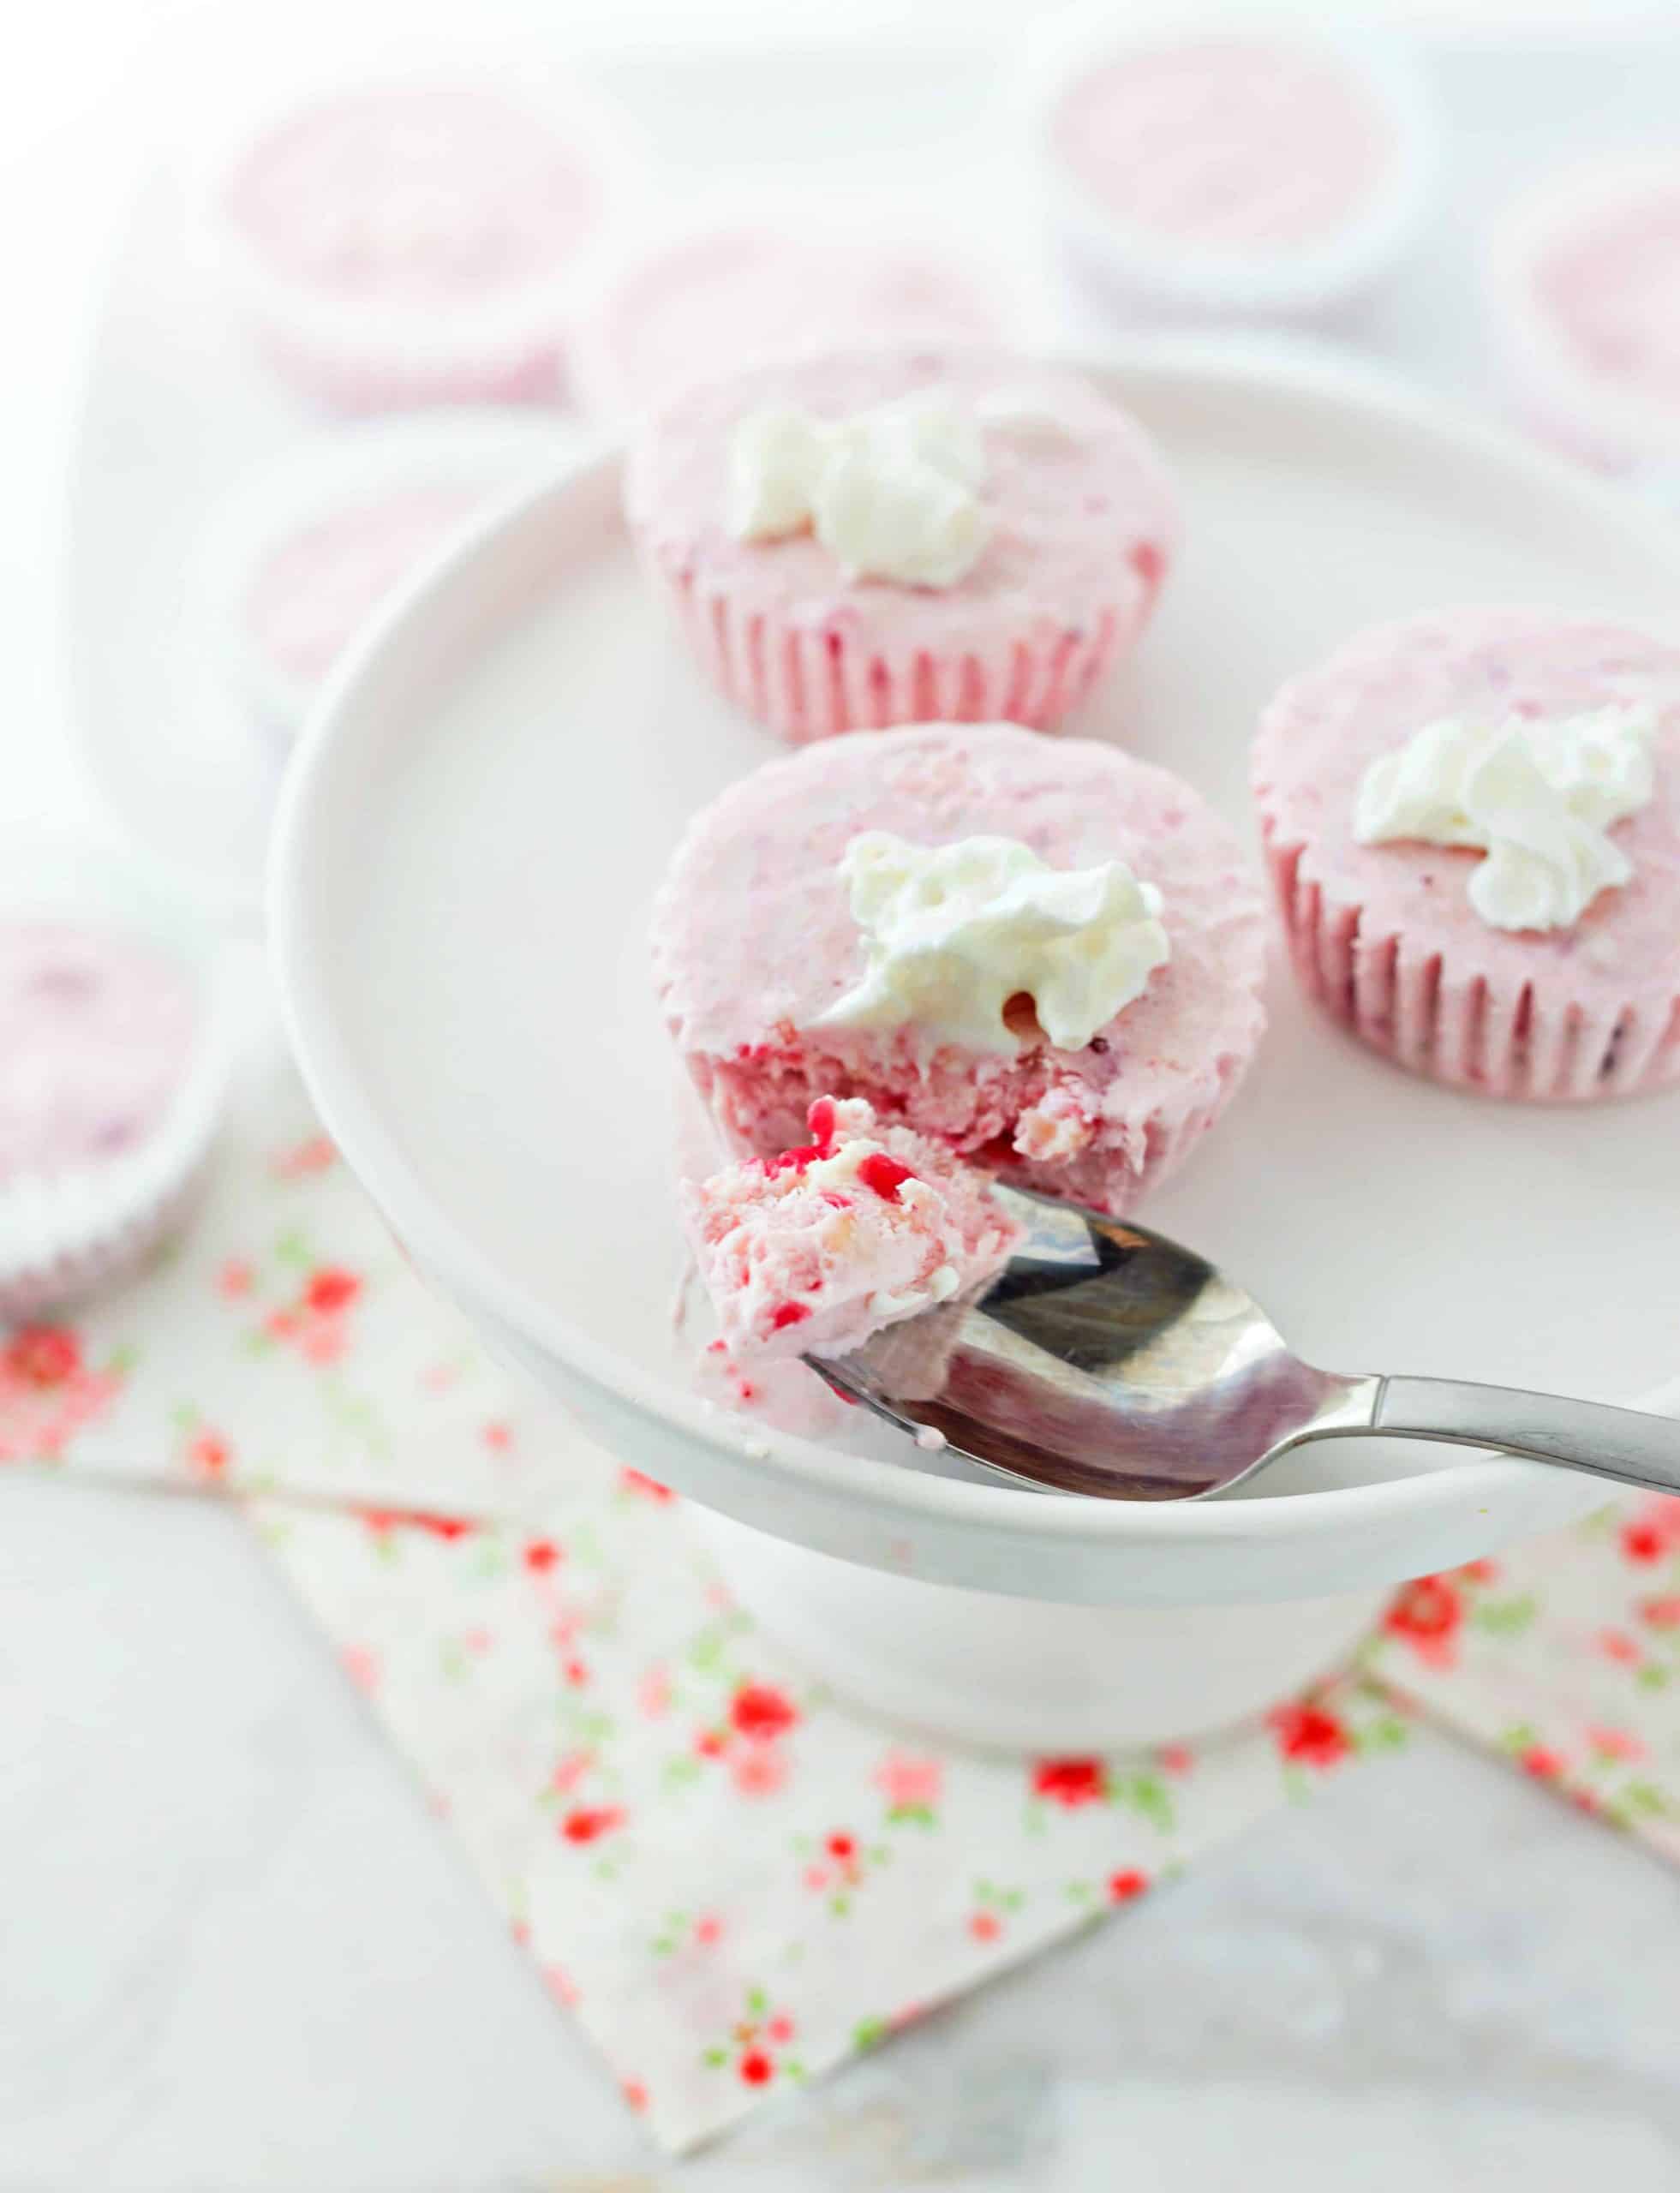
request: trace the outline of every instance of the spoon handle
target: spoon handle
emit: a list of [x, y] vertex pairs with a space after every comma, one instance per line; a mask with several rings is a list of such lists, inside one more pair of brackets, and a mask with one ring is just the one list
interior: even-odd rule
[[1386, 1377], [1381, 1383], [1370, 1427], [1382, 1433], [1504, 1449], [1618, 1482], [1670, 1494], [1680, 1494], [1680, 1422], [1642, 1411], [1471, 1383], [1427, 1377]]

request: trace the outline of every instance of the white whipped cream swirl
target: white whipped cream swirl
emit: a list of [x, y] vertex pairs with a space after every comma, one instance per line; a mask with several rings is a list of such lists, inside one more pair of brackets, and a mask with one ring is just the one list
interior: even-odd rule
[[870, 577], [935, 588], [953, 586], [974, 566], [991, 535], [991, 521], [977, 493], [987, 476], [985, 454], [978, 429], [965, 414], [933, 397], [876, 407], [834, 421], [821, 421], [793, 408], [755, 411], [737, 422], [730, 450], [729, 524], [738, 539], [774, 541], [810, 529], [837, 560], [847, 580]]
[[866, 971], [858, 984], [818, 1019], [816, 1025], [872, 1030], [913, 1025], [930, 1038], [978, 1051], [1013, 1055], [1032, 1038], [1011, 1028], [1003, 1016], [1010, 999], [1029, 995], [1043, 1036], [1057, 1049], [1077, 1051], [1138, 996], [1170, 954], [1159, 892], [1118, 861], [1081, 870], [1056, 870], [1019, 840], [981, 834], [941, 846], [915, 846], [888, 832], [870, 832], [851, 840], [840, 869], [865, 943]]
[[1483, 850], [1486, 857], [1470, 875], [1467, 893], [1474, 912], [1490, 926], [1505, 930], [1547, 929], [1572, 925], [1604, 889], [1625, 886], [1634, 872], [1625, 853], [1608, 834], [1611, 827], [1648, 804], [1655, 787], [1651, 747], [1657, 720], [1649, 707], [1626, 705], [1558, 719], [1511, 717], [1490, 724], [1447, 718], [1424, 726], [1404, 747], [1370, 765], [1355, 802], [1354, 836], [1366, 845], [1408, 839]]

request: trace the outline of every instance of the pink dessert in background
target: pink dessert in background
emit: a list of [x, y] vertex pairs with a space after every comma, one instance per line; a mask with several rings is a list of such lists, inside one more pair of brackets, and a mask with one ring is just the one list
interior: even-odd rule
[[682, 1192], [684, 1221], [726, 1345], [741, 1358], [847, 1353], [878, 1330], [960, 1295], [995, 1275], [1013, 1247], [1017, 1231], [990, 1198], [984, 1177], [954, 1161], [947, 1149], [900, 1126], [880, 1125], [867, 1102], [823, 1097], [811, 1103], [807, 1119], [808, 1142], [767, 1158], [749, 1158]]
[[1031, 139], [1043, 209], [1079, 304], [1129, 322], [1149, 318], [1329, 320], [1372, 290], [1421, 230], [1437, 165], [1430, 99], [1420, 72], [1403, 48], [1369, 25], [1172, 26], [1112, 10], [1097, 18], [1043, 22], [1038, 32]]
[[1551, 177], [1507, 212], [1492, 241], [1490, 271], [1496, 326], [1535, 427], [1567, 451], [1611, 469], [1680, 463], [1680, 158], [1665, 154], [1603, 161]]
[[[677, 1047], [731, 1150], [769, 1157], [798, 1142], [809, 1105], [824, 1094], [865, 1097], [882, 1120], [907, 1126], [1016, 1184], [1120, 1213], [1169, 1173], [1224, 1108], [1257, 1047], [1264, 1027], [1264, 917], [1261, 898], [1236, 840], [1192, 789], [1170, 774], [1092, 741], [1040, 739], [1011, 725], [910, 726], [867, 740], [830, 741], [759, 768], [697, 816], [676, 855], [655, 906], [652, 941], [659, 993]], [[1078, 1049], [1057, 1048], [1017, 1001], [1010, 1017], [1019, 1039], [1006, 1050], [946, 1039], [913, 1024], [890, 1029], [834, 1026], [828, 1015], [865, 973], [866, 948], [842, 878], [842, 862], [858, 835], [882, 830], [931, 848], [991, 834], [1013, 840], [1060, 871], [1121, 860], [1158, 888], [1169, 954], [1134, 999]]]
[[[1635, 1093], [1680, 1079], [1680, 653], [1641, 633], [1538, 611], [1464, 610], [1384, 626], [1354, 637], [1324, 663], [1286, 684], [1263, 716], [1253, 762], [1260, 821], [1296, 971], [1306, 990], [1336, 1019], [1396, 1062], [1444, 1082], [1515, 1099], [1584, 1099]], [[1468, 895], [1483, 853], [1463, 844], [1360, 841], [1354, 819], [1366, 773], [1434, 723], [1556, 725], [1606, 711], [1641, 710], [1652, 720], [1650, 798], [1606, 834], [1632, 871], [1624, 883], [1599, 890], [1577, 917], [1551, 928], [1490, 927]]]
[[601, 213], [601, 191], [587, 164], [534, 113], [476, 87], [415, 84], [346, 92], [286, 121], [259, 141], [226, 185], [226, 212], [282, 276], [344, 297], [439, 306], [525, 285], [560, 265], [587, 236]]
[[606, 409], [635, 409], [666, 401], [684, 385], [767, 357], [861, 340], [994, 341], [1007, 332], [998, 289], [935, 246], [906, 239], [804, 236], [741, 225], [685, 235], [648, 251], [629, 265], [589, 314], [573, 341], [574, 375], [586, 400]]
[[1358, 75], [1324, 48], [1232, 32], [1144, 45], [1097, 63], [1065, 88], [1050, 117], [1050, 143], [1078, 185], [1104, 215], [1170, 242], [1234, 254], [1317, 243], [1348, 225], [1373, 194], [1394, 156], [1390, 118]]
[[391, 596], [493, 504], [553, 463], [565, 448], [564, 429], [529, 410], [470, 407], [421, 410], [294, 439], [236, 481], [206, 520], [192, 566], [192, 596], [239, 715], [288, 744], [314, 701], [320, 684]]
[[253, 573], [242, 605], [247, 637], [280, 676], [302, 690], [314, 687], [389, 593], [485, 503], [487, 491], [440, 484], [421, 484], [392, 490], [365, 503], [328, 512], [274, 545]]
[[310, 392], [347, 409], [378, 408], [406, 401], [548, 400], [561, 386], [560, 303], [585, 250], [602, 233], [615, 187], [607, 156], [611, 130], [589, 102], [562, 103], [558, 87], [410, 80], [354, 87], [282, 116], [229, 163], [213, 187], [212, 210], [225, 263], [277, 362]]
[[[626, 475], [626, 508], [644, 569], [669, 600], [697, 655], [722, 691], [792, 743], [906, 722], [1007, 720], [1040, 729], [1055, 726], [1146, 625], [1177, 545], [1177, 501], [1159, 457], [1139, 424], [1077, 374], [1005, 354], [928, 348], [851, 352], [757, 367], [688, 390], [649, 424], [632, 451]], [[730, 523], [732, 446], [744, 421], [791, 409], [821, 423], [932, 404], [978, 439], [983, 476], [972, 492], [986, 540], [972, 565], [947, 584], [848, 575], [838, 556], [808, 529], [773, 539], [740, 538]]]
[[182, 1085], [197, 1037], [200, 1007], [192, 983], [181, 968], [144, 941], [113, 929], [65, 921], [0, 921], [0, 1189], [23, 1179], [49, 1178], [102, 1166], [140, 1149], [161, 1126]]

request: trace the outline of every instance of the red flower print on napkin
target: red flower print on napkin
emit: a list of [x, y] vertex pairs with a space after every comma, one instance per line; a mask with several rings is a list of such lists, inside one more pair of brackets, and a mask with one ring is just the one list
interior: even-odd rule
[[943, 1784], [943, 1766], [939, 1759], [907, 1754], [895, 1749], [888, 1752], [874, 1772], [873, 1782], [887, 1800], [888, 1821], [933, 1825]]
[[66, 1327], [38, 1325], [24, 1327], [15, 1333], [4, 1349], [5, 1368], [21, 1384], [47, 1390], [63, 1386], [75, 1376], [81, 1365], [81, 1347], [75, 1334]]
[[338, 1362], [348, 1346], [350, 1314], [362, 1294], [362, 1282], [356, 1274], [337, 1265], [322, 1265], [310, 1270], [295, 1298], [267, 1313], [262, 1328], [268, 1338], [293, 1347], [306, 1361], [320, 1367]]
[[1623, 1552], [1629, 1561], [1636, 1564], [1656, 1563], [1680, 1549], [1680, 1500], [1659, 1495], [1644, 1502], [1622, 1527], [1619, 1540]]
[[1266, 1718], [1276, 1736], [1283, 1759], [1323, 1769], [1334, 1766], [1351, 1754], [1354, 1747], [1343, 1724], [1319, 1706], [1298, 1702], [1276, 1709]]
[[1440, 1575], [1425, 1575], [1403, 1586], [1390, 1604], [1384, 1616], [1384, 1629], [1404, 1640], [1425, 1663], [1438, 1668], [1450, 1668], [1455, 1661], [1454, 1641], [1463, 1622], [1464, 1607], [1460, 1593]]
[[560, 1832], [565, 1840], [577, 1844], [590, 1843], [621, 1827], [628, 1816], [621, 1807], [608, 1806], [597, 1808], [577, 1808], [565, 1814], [560, 1823]]
[[1069, 1808], [1104, 1801], [1109, 1793], [1104, 1763], [1095, 1758], [1062, 1758], [1038, 1760], [1032, 1769], [1032, 1793]]
[[714, 2069], [732, 2065], [737, 2078], [750, 2087], [767, 2086], [780, 2076], [796, 2081], [805, 2076], [802, 2063], [785, 2053], [797, 2034], [793, 2018], [785, 2011], [771, 2010], [764, 1990], [754, 1987], [746, 1995], [746, 2014], [732, 2027], [726, 2044], [716, 2044], [704, 2050], [702, 2061]]
[[118, 1356], [101, 1371], [89, 1365], [79, 1336], [67, 1325], [39, 1324], [21, 1327], [0, 1346], [0, 1461], [59, 1460], [75, 1435], [107, 1412], [124, 1383], [129, 1364]]
[[791, 1729], [798, 1722], [798, 1711], [782, 1692], [768, 1684], [750, 1681], [739, 1684], [731, 1702], [730, 1718], [734, 1729], [751, 1741], [762, 1742], [773, 1741]]

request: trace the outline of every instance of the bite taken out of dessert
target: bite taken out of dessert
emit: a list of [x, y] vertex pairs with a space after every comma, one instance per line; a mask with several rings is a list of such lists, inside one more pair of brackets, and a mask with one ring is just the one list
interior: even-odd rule
[[918, 721], [1005, 721], [1040, 730], [1055, 727], [1136, 641], [1148, 620], [1177, 545], [1177, 501], [1160, 460], [1138, 422], [1076, 373], [1001, 352], [927, 347], [864, 350], [760, 366], [687, 389], [643, 427], [627, 463], [625, 507], [642, 564], [718, 688], [791, 743]]
[[1444, 1083], [1511, 1099], [1587, 1100], [1649, 1091], [1680, 1080], [1680, 652], [1641, 632], [1533, 610], [1464, 609], [1367, 630], [1283, 688], [1262, 717], [1253, 766], [1262, 832], [1296, 972], [1309, 994], [1339, 1023], [1396, 1062]]
[[[1264, 913], [1239, 843], [1193, 790], [1170, 774], [1091, 741], [1041, 739], [1013, 725], [920, 726], [826, 744], [763, 766], [697, 816], [674, 857], [655, 907], [652, 942], [658, 991], [678, 1050], [728, 1153], [765, 1160], [825, 1139], [807, 1124], [819, 1099], [864, 1100], [878, 1140], [901, 1128], [1007, 1183], [1120, 1216], [1167, 1175], [1223, 1112], [1255, 1051], [1264, 1027]], [[926, 1170], [887, 1142], [888, 1156]]]
[[992, 1198], [986, 1174], [954, 1157], [948, 1149], [900, 1125], [880, 1125], [866, 1100], [822, 1097], [808, 1110], [809, 1142], [768, 1157], [749, 1157], [680, 1191], [682, 1214], [700, 1277], [714, 1306], [724, 1345], [741, 1358], [847, 1353], [876, 1330], [981, 1288], [999, 1270], [1018, 1238], [1018, 1229]]

